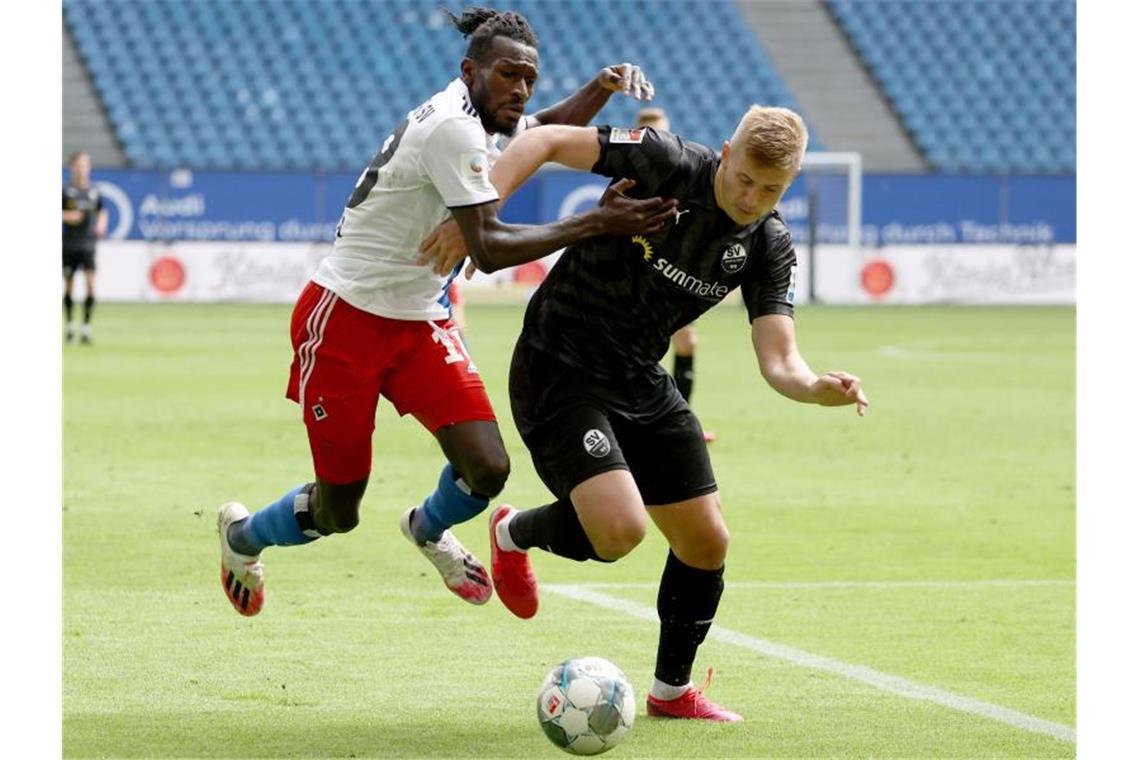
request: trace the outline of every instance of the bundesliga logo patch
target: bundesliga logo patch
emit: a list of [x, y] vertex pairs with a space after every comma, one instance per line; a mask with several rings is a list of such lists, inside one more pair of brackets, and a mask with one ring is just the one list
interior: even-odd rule
[[322, 405], [316, 404], [311, 407], [311, 409], [313, 416], [316, 421], [322, 421], [328, 416], [325, 410]]
[[643, 128], [630, 129], [622, 128], [616, 128], [611, 130], [610, 139], [610, 143], [619, 144], [640, 144], [643, 140], [645, 133]]
[[490, 190], [494, 189], [489, 180], [490, 164], [488, 157], [484, 151], [468, 151], [461, 158], [461, 175], [464, 182], [470, 187], [480, 191]]

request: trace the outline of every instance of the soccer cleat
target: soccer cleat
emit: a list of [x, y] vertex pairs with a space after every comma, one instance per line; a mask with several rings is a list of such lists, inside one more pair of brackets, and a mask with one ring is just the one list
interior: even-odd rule
[[80, 334], [80, 343], [83, 345], [92, 345], [92, 336], [90, 326], [91, 325], [85, 324], [81, 327]]
[[228, 528], [234, 523], [249, 517], [249, 512], [245, 506], [237, 502], [228, 502], [218, 509], [217, 525], [221, 549], [221, 565], [220, 580], [227, 597], [233, 607], [244, 616], [253, 616], [261, 611], [264, 601], [264, 568], [260, 560], [260, 555], [254, 556], [239, 554], [230, 547], [228, 540]]
[[75, 329], [73, 325], [69, 323], [66, 328], [65, 338], [66, 343], [71, 344], [75, 342], [76, 334]]
[[715, 441], [718, 437], [716, 433], [707, 430], [702, 433], [705, 443], [711, 443]]
[[400, 529], [404, 536], [409, 539], [433, 565], [440, 574], [446, 587], [459, 597], [470, 603], [480, 605], [486, 603], [491, 595], [491, 581], [483, 564], [463, 547], [450, 530], [445, 530], [437, 542], [430, 541], [421, 543], [414, 537], [410, 526], [411, 516], [418, 507], [411, 507], [400, 517]]
[[690, 685], [682, 695], [672, 700], [660, 700], [651, 695], [647, 695], [647, 714], [652, 717], [707, 720], [722, 722], [743, 722], [743, 717], [716, 704], [704, 696], [704, 692], [712, 682], [712, 668], [709, 668], [705, 684], [699, 689]]
[[539, 601], [537, 580], [533, 572], [528, 554], [524, 551], [512, 551], [500, 548], [495, 530], [499, 524], [517, 511], [508, 505], [502, 505], [493, 512], [490, 519], [490, 532], [492, 575], [496, 592], [507, 609], [520, 618], [529, 619], [536, 614]]

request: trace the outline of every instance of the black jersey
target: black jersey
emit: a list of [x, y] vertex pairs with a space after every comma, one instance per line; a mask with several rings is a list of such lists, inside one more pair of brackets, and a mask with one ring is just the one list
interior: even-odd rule
[[63, 250], [68, 251], [94, 251], [96, 238], [95, 228], [99, 212], [104, 208], [102, 196], [95, 187], [80, 188], [73, 185], [63, 186], [63, 210], [80, 210], [84, 212], [83, 220], [77, 225], [63, 223]]
[[724, 299], [734, 288], [741, 287], [749, 320], [768, 314], [792, 315], [796, 258], [789, 231], [776, 211], [745, 227], [736, 225], [715, 203], [714, 177], [721, 160], [718, 154], [702, 145], [650, 128], [632, 130], [598, 127], [601, 155], [592, 172], [613, 178], [631, 178], [637, 181], [629, 194], [634, 197], [666, 196], [680, 201], [675, 221], [666, 229], [653, 235], [628, 237], [599, 236], [570, 245], [529, 302], [520, 342], [600, 378], [627, 377], [655, 366], [665, 354], [672, 334]]

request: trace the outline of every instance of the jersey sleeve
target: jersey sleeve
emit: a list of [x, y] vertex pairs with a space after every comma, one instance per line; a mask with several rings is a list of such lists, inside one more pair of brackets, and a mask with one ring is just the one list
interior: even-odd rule
[[637, 183], [631, 194], [637, 197], [648, 197], [666, 192], [667, 186], [674, 185], [679, 175], [684, 176], [697, 167], [688, 154], [681, 139], [673, 134], [646, 127], [632, 129], [603, 126], [597, 127], [600, 146], [600, 157], [591, 172], [612, 178], [633, 178]]
[[486, 142], [486, 136], [478, 122], [472, 119], [451, 118], [445, 121], [435, 128], [425, 141], [421, 160], [425, 171], [440, 194], [445, 205], [451, 208], [477, 205], [497, 200], [499, 196], [490, 180], [491, 159]]
[[778, 216], [774, 215], [764, 223], [762, 239], [765, 250], [751, 264], [748, 278], [742, 285], [741, 290], [750, 322], [758, 317], [774, 314], [794, 315], [794, 301], [797, 258], [790, 231]]

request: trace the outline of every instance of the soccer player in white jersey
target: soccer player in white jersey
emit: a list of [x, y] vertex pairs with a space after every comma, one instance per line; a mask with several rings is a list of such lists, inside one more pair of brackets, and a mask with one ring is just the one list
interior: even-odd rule
[[252, 516], [240, 502], [227, 503], [218, 510], [222, 586], [234, 609], [246, 616], [258, 614], [264, 603], [264, 569], [259, 557], [264, 547], [298, 545], [355, 528], [372, 465], [371, 439], [379, 395], [386, 397], [401, 415], [413, 414], [437, 439], [447, 460], [435, 491], [401, 517], [400, 529], [438, 569], [448, 589], [470, 603], [484, 604], [492, 589], [485, 567], [460, 545], [448, 528], [481, 513], [504, 486], [510, 466], [493, 411], [477, 369], [449, 317], [448, 287], [459, 268], [442, 277], [416, 261], [418, 244], [449, 215], [463, 222], [469, 251], [538, 256], [595, 234], [632, 234], [659, 229], [673, 218], [673, 202], [660, 199], [635, 200], [611, 190], [594, 210], [546, 226], [510, 225], [498, 220], [498, 194], [488, 178], [497, 152], [496, 135], [511, 136], [533, 124], [587, 124], [616, 90], [637, 98], [652, 98], [653, 89], [638, 67], [626, 63], [606, 68], [569, 98], [530, 117], [523, 114], [539, 73], [537, 39], [527, 20], [517, 13], [469, 7], [451, 21], [470, 40], [459, 77], [418, 107], [387, 137], [359, 179], [345, 207], [333, 249], [299, 297], [292, 316], [291, 337], [295, 353], [286, 395], [300, 405], [310, 444], [316, 479], [294, 488]]

